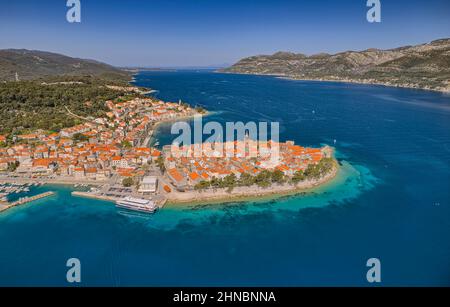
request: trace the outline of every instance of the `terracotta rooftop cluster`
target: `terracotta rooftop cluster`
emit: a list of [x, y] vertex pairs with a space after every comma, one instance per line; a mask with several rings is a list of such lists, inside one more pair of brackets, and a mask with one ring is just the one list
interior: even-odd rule
[[[107, 100], [106, 105], [109, 110], [104, 118], [88, 119], [82, 124], [62, 130], [58, 133], [47, 133], [43, 131], [37, 131], [27, 134], [13, 136], [13, 142], [6, 147], [0, 147], [0, 171], [6, 171], [9, 165], [19, 163], [16, 173], [30, 173], [34, 176], [45, 176], [53, 174], [63, 176], [101, 180], [109, 178], [114, 173], [124, 177], [139, 175], [141, 172], [140, 167], [151, 161], [155, 161], [162, 154], [156, 149], [139, 146], [148, 134], [152, 124], [161, 120], [174, 118], [191, 114], [193, 110], [189, 107], [175, 103], [166, 103], [149, 98], [136, 98], [129, 101], [117, 103]], [[7, 142], [7, 136], [0, 135], [0, 142]]]
[[279, 170], [287, 176], [293, 176], [297, 171], [304, 170], [311, 164], [318, 164], [322, 158], [331, 156], [331, 153], [327, 147], [321, 148], [308, 148], [296, 145], [291, 141], [284, 143], [279, 143], [269, 142], [266, 144], [259, 144], [254, 141], [238, 141], [231, 143], [223, 143], [215, 147], [210, 144], [194, 145], [177, 147], [177, 149], [173, 146], [165, 146], [164, 151], [165, 163], [170, 178], [175, 185], [179, 187], [193, 186], [203, 180], [207, 181], [214, 177], [217, 178], [223, 178], [234, 173], [238, 179], [243, 173], [247, 173], [251, 175], [257, 175], [264, 170]]

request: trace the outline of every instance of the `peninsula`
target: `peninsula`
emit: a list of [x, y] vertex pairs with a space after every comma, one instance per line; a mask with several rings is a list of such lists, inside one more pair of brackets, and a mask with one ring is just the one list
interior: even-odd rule
[[[129, 85], [109, 83], [105, 81], [92, 82], [82, 78], [77, 81], [41, 82], [34, 81], [8, 82], [0, 86], [3, 113], [16, 115], [0, 125], [0, 183], [28, 184], [37, 182], [46, 183], [97, 186], [89, 192], [75, 192], [73, 195], [115, 201], [128, 197], [137, 197], [150, 199], [161, 206], [168, 201], [175, 203], [207, 201], [226, 201], [244, 197], [256, 197], [267, 195], [293, 193], [325, 183], [336, 175], [338, 167], [330, 147], [316, 148], [307, 148], [297, 145], [292, 141], [277, 143], [270, 141], [263, 143], [248, 139], [211, 146], [207, 143], [177, 148], [179, 155], [175, 156], [172, 146], [165, 146], [162, 150], [149, 146], [150, 139], [159, 123], [187, 118], [200, 114], [206, 114], [206, 110], [200, 107], [195, 108], [184, 102], [166, 102], [152, 97], [144, 96], [145, 90]], [[52, 104], [41, 108], [42, 113], [34, 112], [32, 104], [21, 105], [18, 101], [30, 102], [36, 93], [44, 93]], [[84, 94], [73, 98], [65, 104], [60, 103], [52, 96], [61, 89], [66, 90], [66, 94], [85, 89]], [[193, 156], [195, 146], [201, 146], [201, 157]], [[30, 116], [34, 120], [21, 122], [21, 118]], [[48, 120], [42, 119], [42, 114], [48, 114]], [[272, 159], [276, 148], [277, 160]], [[219, 147], [231, 153], [220, 152]]]

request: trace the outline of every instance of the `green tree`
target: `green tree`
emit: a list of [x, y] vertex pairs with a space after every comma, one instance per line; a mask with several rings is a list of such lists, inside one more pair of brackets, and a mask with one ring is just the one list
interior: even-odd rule
[[255, 184], [255, 177], [247, 173], [242, 173], [239, 180], [239, 185], [244, 186], [253, 186], [251, 185]]
[[237, 183], [237, 179], [235, 174], [234, 173], [227, 176], [223, 179], [223, 183], [225, 187], [235, 187]]
[[194, 189], [197, 190], [204, 190], [210, 187], [211, 185], [212, 184], [208, 181], [204, 181], [204, 180], [200, 182], [194, 186]]
[[156, 165], [158, 166], [161, 171], [162, 172], [164, 173], [166, 169], [164, 164], [164, 160], [162, 156], [158, 157], [156, 161]]
[[275, 170], [271, 175], [271, 178], [272, 182], [277, 183], [283, 183], [285, 180], [285, 176], [283, 172], [279, 170]]
[[78, 133], [73, 136], [73, 140], [76, 142], [81, 142], [88, 141], [89, 139], [88, 137], [80, 133]]
[[121, 147], [125, 149], [129, 149], [133, 147], [133, 146], [130, 141], [124, 140], [126, 141], [122, 141], [121, 146]]
[[210, 182], [211, 186], [211, 187], [216, 188], [220, 188], [222, 184], [222, 180], [215, 177], [213, 177]]
[[305, 176], [303, 171], [298, 171], [294, 173], [294, 175], [291, 180], [292, 180], [293, 183], [296, 184], [304, 180], [305, 180]]
[[317, 179], [322, 177], [328, 173], [333, 169], [334, 161], [332, 158], [324, 158], [317, 164], [310, 164], [305, 171], [304, 174], [307, 179]]
[[125, 187], [130, 187], [134, 185], [134, 182], [133, 178], [129, 177], [125, 178], [122, 181], [122, 185]]
[[20, 164], [17, 160], [16, 162], [10, 163], [8, 165], [8, 169], [7, 167], [8, 172], [12, 172], [16, 171], [17, 167], [18, 168]]
[[271, 173], [267, 170], [262, 170], [256, 177], [255, 182], [258, 186], [262, 187], [266, 187], [270, 186], [271, 182]]
[[164, 173], [166, 170], [166, 166], [164, 164], [164, 158], [161, 156], [160, 155], [156, 161], [156, 165], [158, 166], [162, 173]]

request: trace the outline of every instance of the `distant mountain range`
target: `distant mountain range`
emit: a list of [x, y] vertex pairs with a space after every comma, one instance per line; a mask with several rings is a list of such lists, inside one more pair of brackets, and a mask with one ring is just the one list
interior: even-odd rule
[[287, 52], [278, 52], [272, 55], [262, 55], [245, 58], [228, 68], [219, 71], [223, 72], [249, 74], [276, 75], [294, 79], [305, 80], [339, 81], [374, 84], [393, 86], [434, 90], [446, 92], [450, 92], [450, 38], [434, 40], [430, 43], [413, 46], [407, 46], [388, 50], [372, 49], [361, 51], [347, 51], [331, 55], [325, 53], [309, 56]]
[[82, 76], [89, 75], [106, 79], [127, 81], [131, 79], [130, 73], [106, 64], [92, 60], [74, 58], [59, 54], [41, 51], [18, 49], [6, 49], [0, 51], [0, 81], [15, 81], [16, 77], [20, 80], [30, 80], [44, 77], [63, 76]]

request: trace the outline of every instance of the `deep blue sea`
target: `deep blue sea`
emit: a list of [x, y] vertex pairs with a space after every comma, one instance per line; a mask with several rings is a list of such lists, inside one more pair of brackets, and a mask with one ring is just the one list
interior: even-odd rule
[[[82, 286], [97, 286], [373, 286], [366, 281], [368, 258], [380, 258], [382, 285], [389, 286], [423, 285], [428, 286], [450, 285], [450, 96], [434, 92], [342, 83], [292, 81], [273, 77], [221, 74], [205, 71], [141, 72], [136, 78], [136, 84], [158, 90], [153, 95], [171, 101], [182, 100], [192, 104], [204, 106], [213, 113], [203, 121], [255, 121], [280, 122], [280, 140], [293, 140], [302, 145], [317, 146], [329, 144], [334, 146], [342, 166], [339, 176], [331, 183], [314, 191], [280, 199], [226, 204], [170, 206], [150, 217], [136, 216], [118, 212], [112, 203], [70, 197], [70, 187], [50, 186], [34, 188], [31, 194], [46, 190], [56, 191], [57, 195], [10, 211], [0, 216], [0, 285], [66, 286], [66, 261], [70, 258], [79, 258], [81, 262]], [[169, 124], [160, 127], [155, 141], [165, 145], [173, 138]]]

